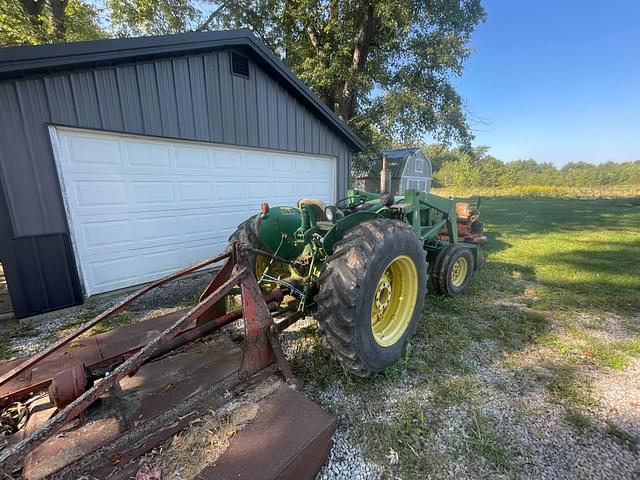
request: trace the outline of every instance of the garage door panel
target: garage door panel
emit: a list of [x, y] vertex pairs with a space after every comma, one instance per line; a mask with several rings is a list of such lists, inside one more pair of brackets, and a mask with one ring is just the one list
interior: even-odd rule
[[170, 206], [175, 203], [176, 200], [174, 194], [173, 183], [168, 181], [163, 182], [155, 181], [135, 181], [130, 183], [133, 195], [134, 206], [139, 207], [144, 207], [150, 204], [166, 203]]
[[218, 193], [218, 198], [222, 201], [228, 201], [234, 198], [241, 199], [245, 197], [245, 190], [243, 182], [239, 181], [230, 181], [226, 182], [216, 181], [216, 190]]
[[134, 230], [132, 227], [132, 221], [127, 219], [113, 221], [102, 221], [83, 224], [81, 227], [84, 244], [87, 249], [111, 248], [120, 246], [130, 248], [134, 245], [136, 240]]
[[271, 196], [271, 198], [279, 200], [291, 199], [291, 198], [295, 197], [294, 192], [294, 187], [295, 187], [292, 183], [288, 182], [287, 183], [283, 182], [272, 182], [273, 193]]
[[313, 162], [308, 159], [303, 157], [304, 158], [299, 158], [295, 159], [295, 172], [298, 173], [304, 173], [308, 174], [313, 172]]
[[260, 201], [261, 200], [270, 198], [271, 194], [270, 183], [268, 182], [246, 182], [246, 198], [252, 200]]
[[126, 143], [128, 156], [128, 166], [135, 168], [137, 167], [170, 168], [170, 154], [169, 147], [155, 142], [148, 142], [130, 141]]
[[210, 244], [209, 243], [185, 247], [181, 253], [181, 257], [183, 265], [189, 265], [197, 262], [205, 258], [212, 256], [211, 251], [221, 252], [226, 244], [226, 237], [223, 242], [219, 242]]
[[202, 202], [213, 201], [215, 200], [214, 185], [212, 181], [177, 181], [178, 191], [178, 200], [181, 202]]
[[304, 197], [309, 197], [309, 193], [314, 191], [313, 190], [313, 183], [309, 182], [297, 182], [295, 185], [295, 194], [301, 198]]
[[317, 182], [313, 184], [313, 193], [317, 198], [321, 199], [326, 202], [331, 196], [332, 185], [328, 183], [323, 183]]
[[311, 160], [313, 163], [314, 169], [316, 173], [326, 173], [330, 172], [330, 168], [331, 166], [329, 162], [323, 159], [321, 160]]
[[180, 254], [181, 248], [176, 248], [174, 249], [164, 250], [155, 252], [151, 252], [140, 255], [140, 264], [142, 265], [144, 274], [140, 277], [150, 280], [170, 273], [181, 268]]
[[78, 207], [92, 207], [127, 206], [127, 190], [125, 182], [119, 181], [105, 181], [83, 180], [77, 180], [72, 184]]
[[237, 151], [224, 149], [220, 149], [212, 153], [214, 160], [214, 164], [216, 169], [229, 170], [237, 172], [239, 168], [242, 168], [242, 154]]
[[291, 172], [293, 169], [293, 160], [291, 157], [277, 154], [271, 154], [272, 162], [272, 168], [274, 171], [285, 172]]
[[121, 162], [120, 145], [118, 141], [106, 139], [96, 139], [79, 136], [71, 136], [67, 142], [68, 153], [64, 159], [71, 165], [78, 167], [84, 165], [100, 165], [116, 167], [121, 167]]
[[211, 168], [211, 162], [209, 154], [207, 150], [203, 148], [189, 147], [180, 146], [175, 148], [175, 165], [177, 169], [183, 170], [193, 171], [197, 173], [204, 171], [208, 172]]
[[208, 144], [58, 128], [53, 133], [57, 146], [56, 153], [74, 245], [86, 292], [90, 295], [149, 281], [221, 252], [238, 224], [257, 212], [262, 201], [269, 201], [273, 206], [295, 204], [299, 198], [313, 195], [326, 202], [334, 200], [336, 167], [334, 158], [220, 146]]
[[137, 279], [136, 255], [127, 255], [103, 260], [92, 260], [88, 262], [86, 271], [89, 275], [89, 280], [96, 291], [108, 291], [114, 289], [121, 288], [135, 283]]
[[177, 221], [178, 220], [176, 216], [164, 216], [162, 217], [156, 217], [141, 219], [138, 222], [137, 230], [141, 233], [139, 239], [141, 242], [156, 241], [165, 244], [171, 243], [179, 241], [181, 233], [176, 227]]
[[180, 220], [180, 224], [183, 234], [187, 236], [202, 235], [202, 234], [209, 235], [215, 235], [219, 227], [219, 223], [217, 220], [217, 215], [210, 213], [200, 213], [198, 214], [183, 215]]
[[248, 153], [244, 155], [244, 164], [246, 171], [250, 174], [254, 172], [268, 172], [270, 169], [270, 159], [268, 154], [260, 153]]

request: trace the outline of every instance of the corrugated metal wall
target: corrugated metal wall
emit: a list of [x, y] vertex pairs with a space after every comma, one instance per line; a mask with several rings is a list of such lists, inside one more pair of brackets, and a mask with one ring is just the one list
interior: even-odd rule
[[338, 198], [347, 188], [352, 151], [337, 134], [327, 128], [324, 123], [251, 60], [249, 79], [232, 75], [228, 50], [210, 53], [67, 73], [61, 73], [0, 83], [0, 166], [7, 202], [16, 236], [27, 236], [68, 231], [47, 127], [48, 123], [137, 134], [161, 136], [306, 153], [332, 155], [338, 158]]

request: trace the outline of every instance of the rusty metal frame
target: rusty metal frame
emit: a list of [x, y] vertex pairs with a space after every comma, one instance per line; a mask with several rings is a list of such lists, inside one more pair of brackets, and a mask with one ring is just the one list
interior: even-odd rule
[[272, 346], [274, 339], [270, 337], [270, 328], [273, 322], [269, 308], [261, 293], [246, 253], [238, 244], [234, 244], [231, 252], [206, 260], [142, 288], [121, 302], [82, 326], [59, 342], [6, 374], [1, 380], [5, 382], [30, 367], [93, 326], [119, 310], [132, 301], [150, 290], [189, 273], [226, 258], [230, 259], [223, 269], [224, 273], [218, 281], [214, 281], [205, 292], [205, 297], [199, 303], [116, 368], [106, 377], [58, 412], [41, 427], [13, 447], [0, 453], [0, 468], [4, 470], [20, 461], [27, 453], [36, 448], [58, 432], [66, 423], [76, 418], [101, 396], [117, 386], [125, 376], [133, 374], [148, 360], [165, 351], [188, 321], [207, 315], [234, 287], [240, 285], [242, 292], [242, 299], [245, 324], [245, 336], [242, 361], [239, 377], [244, 378], [274, 362], [274, 352]]
[[41, 361], [49, 355], [63, 347], [77, 337], [102, 321], [110, 317], [121, 310], [126, 306], [145, 294], [154, 289], [200, 269], [230, 257], [229, 252], [205, 260], [149, 284], [138, 290], [123, 300], [82, 325], [62, 339], [48, 347], [40, 353], [28, 359], [15, 367], [1, 377], [0, 378], [0, 387], [9, 381]]

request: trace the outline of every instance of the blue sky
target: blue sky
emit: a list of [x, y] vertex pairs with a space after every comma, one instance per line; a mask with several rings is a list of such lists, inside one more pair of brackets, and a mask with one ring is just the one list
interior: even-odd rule
[[463, 76], [454, 82], [466, 102], [469, 112], [487, 121], [488, 125], [474, 124], [477, 145], [491, 146], [490, 153], [504, 161], [526, 158], [552, 162], [558, 165], [579, 160], [597, 163], [607, 161], [640, 160], [640, 0], [610, 0], [605, 2], [569, 0], [483, 0], [488, 19], [474, 33], [471, 43], [474, 50], [466, 65]]

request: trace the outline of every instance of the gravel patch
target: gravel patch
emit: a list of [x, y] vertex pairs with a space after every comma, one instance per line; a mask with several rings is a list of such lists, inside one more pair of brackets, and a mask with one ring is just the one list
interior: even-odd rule
[[[87, 321], [126, 298], [132, 292], [125, 292], [114, 296], [107, 296], [90, 299], [83, 305], [65, 310], [63, 313], [55, 312], [49, 313], [23, 320], [20, 327], [8, 344], [13, 351], [12, 359], [32, 355], [42, 350], [55, 340], [54, 335], [61, 330], [81, 320]], [[163, 286], [149, 292], [130, 305], [126, 310], [135, 317], [134, 321], [140, 321], [166, 314], [193, 304], [211, 279], [213, 274], [207, 272], [177, 280], [169, 285]]]
[[333, 435], [333, 445], [328, 458], [316, 480], [365, 480], [382, 478], [383, 474], [383, 470], [381, 466], [366, 461], [362, 453], [361, 448], [350, 439], [350, 432], [339, 430]]
[[[540, 383], [517, 372], [503, 370], [499, 367], [486, 366], [476, 371], [482, 388], [482, 408], [491, 419], [493, 425], [510, 448], [513, 463], [517, 468], [517, 476], [521, 478], [552, 479], [582, 479], [586, 478], [631, 479], [640, 474], [640, 458], [638, 453], [614, 441], [606, 432], [605, 418], [598, 409], [586, 412], [586, 416], [593, 422], [593, 426], [581, 431], [566, 422], [564, 407], [550, 402]], [[524, 389], [523, 382], [528, 382]]]
[[640, 361], [636, 360], [622, 371], [611, 371], [596, 375], [591, 383], [595, 394], [602, 406], [602, 416], [604, 421], [619, 428], [640, 439]]

